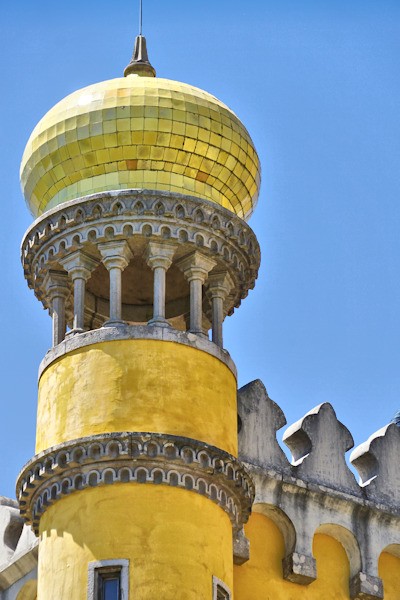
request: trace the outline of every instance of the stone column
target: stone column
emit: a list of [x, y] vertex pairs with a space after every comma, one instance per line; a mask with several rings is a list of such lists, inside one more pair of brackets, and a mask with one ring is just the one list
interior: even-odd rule
[[180, 268], [190, 285], [190, 331], [197, 334], [203, 334], [202, 323], [202, 287], [207, 278], [208, 274], [217, 264], [215, 260], [197, 251], [196, 251], [177, 262], [177, 266]]
[[47, 297], [50, 304], [50, 311], [52, 318], [52, 342], [53, 348], [64, 340], [66, 330], [65, 307], [65, 302], [70, 293], [70, 289], [67, 272], [62, 271], [50, 270], [46, 276], [43, 284], [45, 288]]
[[122, 319], [122, 288], [121, 284], [122, 276], [122, 272], [133, 258], [133, 254], [127, 242], [125, 241], [111, 241], [97, 245], [101, 254], [103, 263], [109, 272], [110, 281], [109, 298], [109, 303], [110, 307], [109, 314], [109, 320], [103, 325], [108, 326], [114, 326], [126, 323]]
[[148, 246], [145, 252], [145, 258], [148, 265], [153, 271], [154, 277], [153, 300], [153, 317], [148, 323], [149, 325], [166, 326], [170, 326], [165, 317], [166, 285], [166, 273], [171, 265], [174, 254], [176, 250], [176, 245], [169, 242], [149, 242]]
[[212, 306], [212, 341], [221, 348], [223, 347], [223, 335], [222, 326], [225, 315], [224, 310], [224, 302], [229, 294], [234, 285], [234, 284], [228, 272], [221, 272], [219, 273], [211, 274], [208, 279], [208, 295], [211, 300]]
[[73, 328], [69, 334], [80, 333], [84, 331], [84, 316], [85, 294], [86, 281], [90, 278], [91, 273], [98, 264], [97, 260], [80, 250], [77, 250], [60, 260], [61, 264], [68, 272], [73, 282], [74, 290], [74, 313]]

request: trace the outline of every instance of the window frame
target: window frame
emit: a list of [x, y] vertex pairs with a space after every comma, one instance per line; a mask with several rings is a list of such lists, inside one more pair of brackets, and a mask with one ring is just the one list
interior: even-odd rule
[[120, 600], [129, 600], [129, 559], [113, 559], [109, 560], [94, 561], [89, 563], [88, 568], [88, 579], [87, 600], [100, 600], [99, 592], [100, 594], [99, 583], [100, 583], [102, 574], [118, 574], [120, 581]]
[[225, 593], [227, 594], [227, 600], [231, 600], [232, 596], [231, 592], [227, 585], [221, 580], [213, 575], [213, 600], [218, 600], [218, 592], [221, 590]]

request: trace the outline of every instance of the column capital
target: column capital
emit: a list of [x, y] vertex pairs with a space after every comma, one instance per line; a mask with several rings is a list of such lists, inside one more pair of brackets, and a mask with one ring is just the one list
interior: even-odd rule
[[189, 282], [196, 279], [201, 281], [203, 285], [209, 273], [216, 265], [218, 263], [213, 259], [198, 251], [192, 253], [181, 259], [176, 263], [178, 267], [184, 274], [184, 275]]
[[148, 266], [153, 270], [158, 267], [165, 268], [163, 269], [168, 270], [172, 263], [172, 260], [177, 248], [177, 245], [173, 243], [164, 241], [150, 241], [148, 244], [144, 253], [144, 257], [146, 261]]
[[68, 278], [68, 274], [64, 271], [56, 270], [49, 270], [44, 278], [43, 285], [45, 289], [47, 295], [50, 301], [57, 297], [60, 297], [65, 299], [69, 296], [71, 291], [70, 287], [70, 283]]
[[63, 267], [67, 270], [73, 281], [76, 279], [83, 279], [86, 281], [90, 278], [91, 272], [99, 265], [99, 261], [80, 250], [77, 250], [72, 253], [59, 260]]
[[230, 275], [227, 271], [213, 273], [207, 278], [208, 290], [208, 296], [212, 298], [216, 297], [220, 297], [224, 301], [229, 294], [231, 290], [234, 286], [234, 283]]
[[133, 254], [127, 242], [127, 241], [122, 240], [120, 241], [110, 241], [98, 244], [98, 248], [101, 254], [103, 263], [108, 270], [115, 268], [119, 268], [122, 272], [133, 258]]

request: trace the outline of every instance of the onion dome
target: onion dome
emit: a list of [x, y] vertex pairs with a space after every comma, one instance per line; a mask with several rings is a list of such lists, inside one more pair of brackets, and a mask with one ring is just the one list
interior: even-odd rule
[[31, 212], [36, 216], [69, 200], [104, 191], [140, 188], [181, 193], [210, 201], [222, 206], [243, 218], [248, 218], [254, 209], [259, 194], [260, 178], [260, 163], [250, 136], [238, 117], [224, 104], [208, 93], [190, 85], [155, 77], [155, 71], [148, 60], [145, 39], [138, 35], [132, 60], [125, 70], [126, 76], [91, 85], [69, 95], [51, 109], [36, 126], [25, 148], [21, 166], [21, 179], [22, 189]]

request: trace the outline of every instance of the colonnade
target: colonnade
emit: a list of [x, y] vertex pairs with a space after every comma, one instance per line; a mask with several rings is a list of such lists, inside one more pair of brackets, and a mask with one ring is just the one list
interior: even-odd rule
[[[70, 297], [72, 281], [73, 306], [73, 328], [67, 335], [71, 336], [84, 331], [84, 316], [86, 284], [95, 268], [102, 262], [109, 273], [109, 318], [103, 326], [117, 326], [127, 324], [122, 319], [122, 273], [134, 256], [127, 241], [107, 241], [98, 245], [101, 258], [97, 259], [78, 249], [59, 261], [65, 271], [49, 270], [44, 281], [44, 285], [49, 303], [53, 324], [52, 331], [53, 347], [63, 341], [66, 335], [66, 300]], [[212, 342], [223, 348], [223, 337], [222, 326], [225, 315], [224, 303], [234, 285], [228, 271], [212, 272], [217, 265], [216, 260], [197, 250], [188, 255], [174, 263], [182, 272], [189, 285], [190, 291], [190, 318], [189, 331], [197, 335], [203, 335], [202, 320], [203, 286], [207, 285], [207, 293], [212, 309]], [[147, 325], [169, 327], [166, 317], [166, 274], [172, 263], [177, 247], [173, 242], [149, 241], [144, 255], [147, 265], [153, 270], [153, 316]]]

